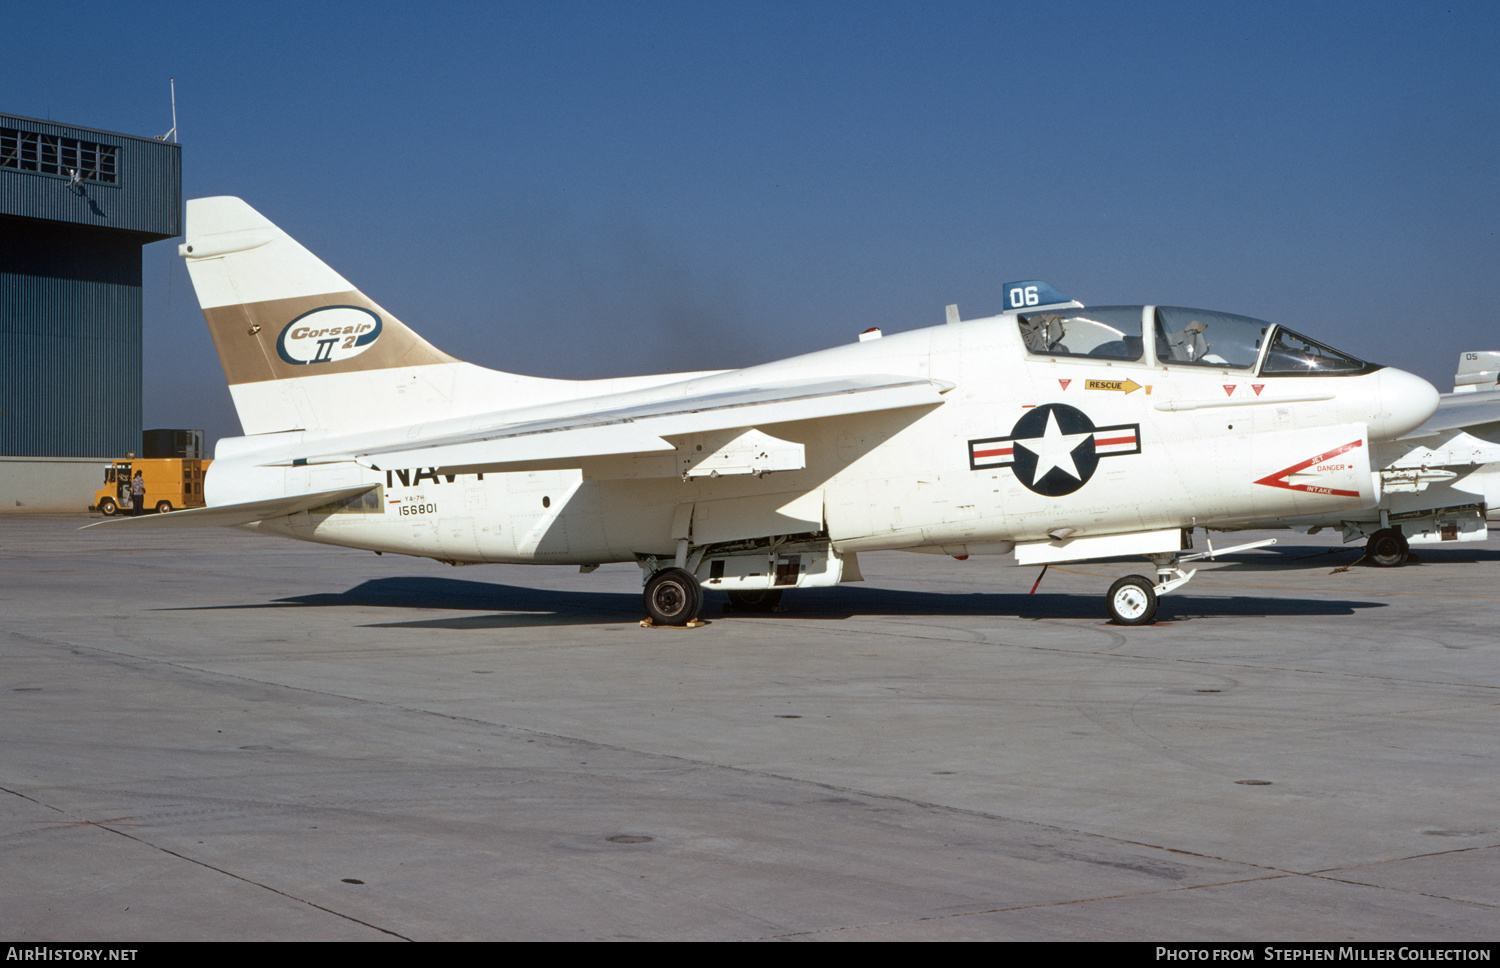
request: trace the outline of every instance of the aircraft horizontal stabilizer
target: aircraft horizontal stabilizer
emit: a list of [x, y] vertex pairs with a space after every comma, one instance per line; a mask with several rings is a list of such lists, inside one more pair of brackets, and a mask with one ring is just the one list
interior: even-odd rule
[[363, 465], [379, 469], [425, 466], [452, 471], [518, 470], [530, 465], [592, 457], [672, 451], [665, 437], [939, 404], [950, 384], [907, 376], [853, 376], [755, 387], [742, 387], [688, 396], [667, 396], [652, 401], [600, 406], [600, 399], [573, 401], [572, 412], [527, 420], [522, 412], [492, 415], [494, 422], [484, 427], [484, 418], [468, 418], [469, 430], [445, 433], [440, 426], [427, 425], [413, 435], [410, 428], [396, 428], [378, 435], [326, 439], [302, 446], [302, 452], [281, 454], [263, 463], [316, 463], [352, 458]]
[[1462, 430], [1487, 438], [1500, 432], [1500, 390], [1442, 394], [1436, 413], [1423, 424], [1399, 439], [1411, 440], [1446, 432]]
[[378, 485], [367, 485], [356, 486], [259, 501], [182, 510], [169, 513], [111, 519], [88, 525], [83, 529], [96, 527], [171, 528], [209, 526], [234, 526], [280, 517], [346, 500], [374, 490]]

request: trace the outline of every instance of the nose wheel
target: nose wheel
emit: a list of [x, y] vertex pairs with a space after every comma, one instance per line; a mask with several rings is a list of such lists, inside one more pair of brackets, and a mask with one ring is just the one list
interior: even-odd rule
[[1116, 581], [1110, 588], [1106, 598], [1106, 605], [1112, 622], [1123, 626], [1137, 626], [1152, 623], [1157, 615], [1160, 596], [1170, 593], [1188, 583], [1196, 573], [1196, 569], [1186, 572], [1180, 567], [1181, 563], [1213, 558], [1217, 555], [1234, 553], [1275, 544], [1277, 539], [1266, 539], [1215, 551], [1210, 543], [1208, 551], [1185, 555], [1166, 553], [1146, 555], [1156, 566], [1157, 582], [1140, 575], [1130, 575]]
[[1116, 624], [1130, 626], [1147, 624], [1153, 621], [1157, 613], [1159, 600], [1152, 581], [1140, 575], [1132, 575], [1120, 579], [1111, 586], [1107, 595], [1107, 606], [1111, 620]]

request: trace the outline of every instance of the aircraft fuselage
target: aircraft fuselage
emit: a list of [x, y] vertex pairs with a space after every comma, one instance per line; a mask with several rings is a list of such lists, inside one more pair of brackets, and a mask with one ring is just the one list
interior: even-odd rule
[[376, 501], [336, 513], [304, 512], [253, 527], [307, 540], [463, 562], [600, 563], [674, 554], [674, 523], [689, 506], [696, 545], [775, 526], [785, 518], [783, 534], [825, 532], [837, 550], [913, 549], [958, 554], [999, 552], [1067, 530], [1069, 538], [1196, 526], [1235, 527], [1262, 518], [1368, 508], [1378, 500], [1370, 465], [1370, 439], [1390, 436], [1425, 419], [1424, 403], [1406, 404], [1418, 379], [1387, 367], [1356, 375], [1263, 377], [1241, 370], [1028, 353], [1012, 314], [883, 337], [740, 371], [655, 378], [634, 393], [646, 400], [686, 378], [697, 388], [773, 383], [812, 374], [889, 372], [953, 385], [938, 405], [760, 426], [768, 435], [803, 447], [804, 467], [757, 475], [684, 476], [679, 461], [724, 435], [674, 437], [675, 452], [583, 459], [582, 467], [481, 473], [429, 467], [371, 469], [351, 461], [298, 467], [264, 467], [254, 447], [215, 461], [206, 484], [210, 505], [368, 483], [379, 485]]

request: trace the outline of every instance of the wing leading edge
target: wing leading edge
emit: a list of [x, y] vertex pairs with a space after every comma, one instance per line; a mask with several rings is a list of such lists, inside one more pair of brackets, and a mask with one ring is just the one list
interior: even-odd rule
[[1461, 430], [1488, 437], [1500, 432], [1500, 390], [1442, 394], [1436, 413], [1419, 427], [1403, 436], [1401, 440], [1413, 440], [1442, 433]]
[[447, 473], [503, 471], [589, 458], [673, 451], [667, 437], [939, 404], [952, 384], [907, 376], [850, 376], [729, 389], [646, 401], [579, 400], [561, 414], [553, 404], [543, 416], [514, 411], [464, 419], [461, 430], [452, 421], [287, 445], [262, 457], [262, 464], [317, 464], [351, 460], [376, 470], [421, 466]]

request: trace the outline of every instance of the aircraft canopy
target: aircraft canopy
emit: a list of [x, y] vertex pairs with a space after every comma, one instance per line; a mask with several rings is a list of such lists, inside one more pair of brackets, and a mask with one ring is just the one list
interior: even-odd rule
[[1105, 306], [1075, 309], [1057, 308], [1017, 316], [1021, 334], [1029, 352], [1035, 355], [1082, 357], [1148, 363], [1143, 331], [1148, 324], [1153, 330], [1155, 363], [1258, 371], [1262, 375], [1337, 375], [1369, 372], [1370, 364], [1273, 323], [1249, 317], [1213, 311], [1177, 307]]

